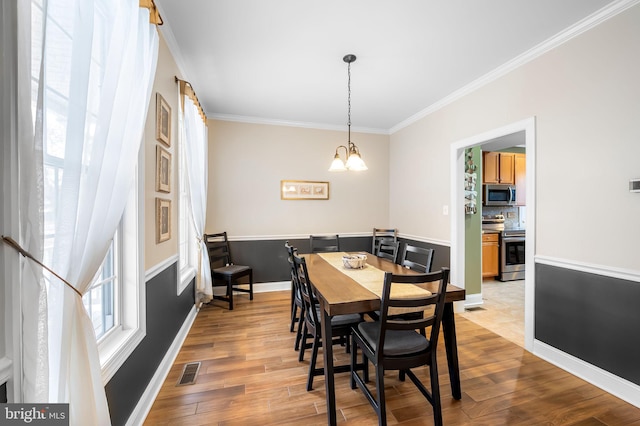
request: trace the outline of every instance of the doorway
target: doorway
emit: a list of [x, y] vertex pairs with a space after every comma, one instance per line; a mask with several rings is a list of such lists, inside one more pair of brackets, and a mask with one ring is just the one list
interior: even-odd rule
[[[465, 149], [482, 146], [483, 150], [495, 150], [513, 146], [513, 135], [518, 135], [523, 139], [526, 152], [526, 192], [527, 214], [525, 260], [524, 307], [524, 346], [528, 351], [533, 351], [534, 329], [534, 265], [533, 258], [535, 251], [535, 118], [531, 117], [457, 142], [451, 145], [451, 203], [452, 207], [451, 222], [451, 282], [464, 283], [466, 261], [465, 256], [465, 196], [464, 189]], [[456, 312], [462, 312], [465, 306], [457, 305]], [[468, 300], [475, 295], [467, 295]]]

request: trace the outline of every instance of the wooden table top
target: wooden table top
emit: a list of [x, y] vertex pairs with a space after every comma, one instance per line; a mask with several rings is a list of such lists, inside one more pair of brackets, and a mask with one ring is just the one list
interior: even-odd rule
[[[327, 262], [317, 254], [304, 254], [303, 256], [306, 260], [310, 280], [316, 290], [318, 298], [322, 299], [324, 308], [330, 316], [351, 313], [357, 313], [378, 310], [380, 306], [380, 300], [378, 296], [363, 287], [355, 281]], [[367, 264], [386, 272], [391, 272], [395, 274], [416, 274], [416, 272], [389, 261], [367, 253]], [[446, 302], [465, 300], [465, 290], [449, 283], [447, 287]], [[424, 284], [423, 287], [433, 292], [437, 291], [437, 283]]]

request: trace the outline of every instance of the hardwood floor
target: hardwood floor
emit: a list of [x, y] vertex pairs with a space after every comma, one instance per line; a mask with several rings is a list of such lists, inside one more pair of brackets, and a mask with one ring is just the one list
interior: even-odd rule
[[[253, 302], [240, 295], [233, 311], [229, 311], [220, 304], [202, 308], [146, 420], [145, 425], [325, 425], [326, 419], [324, 381], [322, 377], [315, 377], [313, 392], [305, 391], [309, 355], [301, 364], [297, 359], [298, 353], [293, 350], [295, 334], [289, 332], [289, 291], [256, 294]], [[640, 425], [639, 409], [534, 356], [518, 345], [458, 315], [456, 319], [463, 394], [460, 402], [451, 398], [443, 341], [439, 342], [439, 366], [444, 425], [612, 425]], [[396, 374], [390, 372], [385, 377], [387, 401], [387, 420], [390, 425], [432, 425], [433, 419], [431, 407], [410, 381], [400, 382]], [[338, 422], [347, 425], [377, 425], [377, 416], [360, 391], [350, 389], [348, 373], [336, 374], [336, 399]], [[195, 385], [175, 386], [185, 363], [201, 361], [202, 365]], [[348, 354], [341, 348], [335, 347], [336, 365], [348, 362]], [[428, 385], [427, 372], [418, 370]]]

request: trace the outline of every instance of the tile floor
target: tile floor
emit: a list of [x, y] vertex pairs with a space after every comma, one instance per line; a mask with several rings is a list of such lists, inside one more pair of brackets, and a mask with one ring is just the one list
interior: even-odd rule
[[523, 347], [524, 347], [524, 280], [501, 282], [502, 281], [483, 280], [482, 287], [483, 305], [473, 308], [465, 310], [461, 315], [466, 318]]

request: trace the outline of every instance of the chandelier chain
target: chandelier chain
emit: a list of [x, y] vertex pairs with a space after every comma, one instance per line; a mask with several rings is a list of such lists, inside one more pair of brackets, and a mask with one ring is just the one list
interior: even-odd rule
[[350, 84], [351, 78], [350, 68], [351, 64], [349, 61], [348, 66], [348, 124], [348, 142], [350, 142], [350, 137], [351, 117], [351, 88]]

